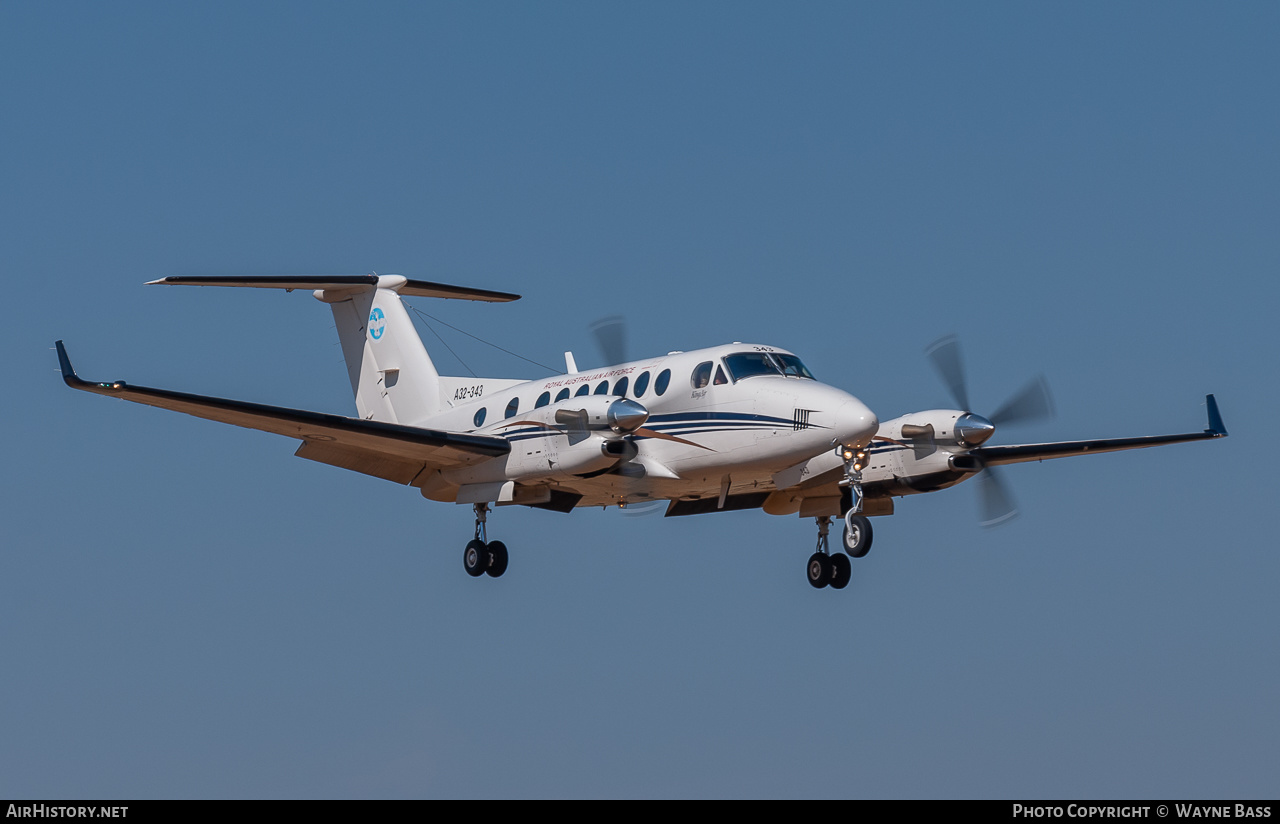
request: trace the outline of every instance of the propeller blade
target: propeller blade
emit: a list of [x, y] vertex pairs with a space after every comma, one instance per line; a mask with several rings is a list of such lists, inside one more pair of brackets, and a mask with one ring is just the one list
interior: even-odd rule
[[1054, 413], [1054, 406], [1046, 379], [1041, 375], [1034, 379], [989, 416], [989, 420], [996, 425], [1031, 423], [1052, 418]]
[[639, 517], [663, 514], [670, 503], [666, 500], [647, 500], [635, 503], [628, 503], [626, 507], [622, 510], [624, 516], [631, 517]]
[[606, 366], [613, 366], [626, 362], [626, 323], [622, 316], [615, 315], [602, 318], [597, 320], [590, 325], [589, 329], [595, 337]]
[[1014, 518], [1019, 512], [998, 472], [989, 466], [975, 477], [979, 494], [981, 525], [985, 527], [993, 527], [1004, 523]]
[[958, 407], [966, 411], [970, 410], [967, 388], [958, 340], [956, 334], [950, 334], [935, 341], [926, 348], [925, 352], [944, 382], [948, 387]]

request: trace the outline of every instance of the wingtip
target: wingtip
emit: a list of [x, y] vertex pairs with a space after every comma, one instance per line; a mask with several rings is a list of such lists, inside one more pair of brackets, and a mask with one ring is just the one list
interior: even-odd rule
[[1226, 437], [1228, 434], [1222, 419], [1215, 396], [1209, 393], [1206, 397], [1206, 404], [1208, 411], [1208, 419], [1209, 427], [1206, 431], [1212, 434], [1216, 437]]
[[63, 379], [68, 386], [75, 386], [79, 380], [70, 361], [62, 340], [56, 340], [55, 345], [58, 356]]

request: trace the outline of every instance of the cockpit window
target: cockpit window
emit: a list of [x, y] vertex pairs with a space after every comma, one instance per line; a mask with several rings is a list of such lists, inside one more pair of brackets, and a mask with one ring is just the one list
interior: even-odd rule
[[727, 355], [724, 360], [735, 382], [752, 376], [769, 375], [813, 379], [812, 375], [796, 356], [787, 354], [763, 352], [751, 352]]
[[782, 365], [784, 376], [811, 379], [815, 378], [804, 365], [799, 358], [793, 355], [778, 353], [773, 353], [773, 357]]

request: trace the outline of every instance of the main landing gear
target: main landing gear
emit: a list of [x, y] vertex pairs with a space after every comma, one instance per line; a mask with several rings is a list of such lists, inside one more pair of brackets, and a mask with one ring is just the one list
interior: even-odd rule
[[506, 571], [508, 564], [508, 550], [501, 541], [487, 542], [485, 529], [488, 507], [487, 503], [478, 503], [473, 505], [476, 513], [475, 536], [466, 546], [464, 553], [464, 567], [469, 576], [476, 577], [486, 574], [494, 578], [499, 577]]
[[821, 516], [816, 519], [819, 531], [816, 551], [809, 559], [807, 565], [808, 582], [815, 588], [830, 586], [835, 589], [843, 589], [849, 584], [851, 577], [851, 566], [850, 557], [863, 558], [871, 548], [872, 533], [870, 520], [851, 509], [846, 515], [842, 542], [848, 554], [829, 552], [829, 530], [832, 520], [830, 516]]

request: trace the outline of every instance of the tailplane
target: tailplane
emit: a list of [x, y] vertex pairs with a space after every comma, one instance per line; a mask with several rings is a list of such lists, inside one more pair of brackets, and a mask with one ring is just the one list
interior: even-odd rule
[[398, 275], [320, 276], [171, 277], [151, 282], [155, 284], [247, 287], [312, 290], [317, 299], [331, 306], [359, 415], [361, 419], [414, 425], [443, 410], [440, 378], [400, 298], [405, 295], [496, 302], [519, 300], [519, 295], [407, 279]]

